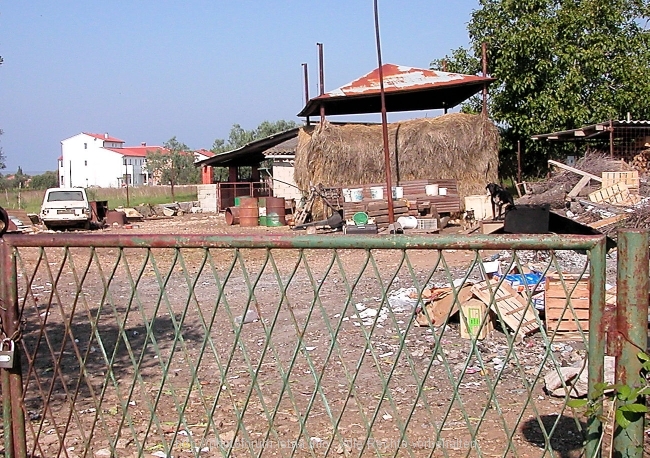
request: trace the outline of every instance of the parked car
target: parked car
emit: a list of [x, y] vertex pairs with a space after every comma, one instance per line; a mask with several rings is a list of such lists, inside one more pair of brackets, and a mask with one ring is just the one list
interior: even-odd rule
[[80, 228], [89, 229], [92, 215], [90, 205], [84, 188], [51, 188], [46, 191], [41, 208], [40, 217], [42, 222], [48, 229], [65, 228]]

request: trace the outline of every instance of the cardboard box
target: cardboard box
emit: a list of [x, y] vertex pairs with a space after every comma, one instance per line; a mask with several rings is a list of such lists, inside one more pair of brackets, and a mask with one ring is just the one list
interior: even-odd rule
[[487, 306], [481, 300], [475, 299], [471, 299], [461, 304], [460, 330], [461, 338], [468, 339], [475, 339], [482, 340], [486, 338], [493, 329], [493, 325], [492, 318]]

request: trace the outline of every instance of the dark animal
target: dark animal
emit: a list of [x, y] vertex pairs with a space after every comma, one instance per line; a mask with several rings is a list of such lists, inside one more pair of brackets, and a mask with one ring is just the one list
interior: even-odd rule
[[489, 183], [486, 187], [490, 195], [491, 204], [492, 208], [493, 220], [501, 219], [509, 209], [515, 206], [513, 198], [509, 192], [499, 185], [495, 183]]

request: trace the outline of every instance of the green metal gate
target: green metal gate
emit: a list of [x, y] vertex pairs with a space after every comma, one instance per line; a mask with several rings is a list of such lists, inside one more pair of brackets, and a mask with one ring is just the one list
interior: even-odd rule
[[[8, 234], [0, 245], [3, 337], [15, 342], [14, 368], [2, 370], [5, 457], [177, 456], [556, 456], [598, 455], [603, 445], [602, 409], [594, 409], [588, 417], [567, 407], [572, 388], [563, 382], [564, 396], [552, 398], [543, 390], [543, 376], [569, 363], [564, 359], [589, 355], [588, 380], [590, 393], [603, 379], [606, 345], [605, 238], [590, 236], [486, 236], [424, 237], [296, 236], [256, 237], [65, 234], [28, 236]], [[486, 307], [481, 317], [468, 317], [462, 307], [455, 322], [430, 322], [418, 327], [415, 311], [434, 287], [452, 283], [451, 294], [458, 306], [464, 284], [486, 278], [485, 259], [499, 257], [508, 270], [536, 264], [544, 275], [557, 271], [567, 298], [581, 281], [588, 281], [590, 294], [589, 332], [580, 328], [571, 345], [560, 342], [560, 329], [549, 329], [534, 308], [537, 299], [533, 284], [523, 292], [523, 308], [516, 313]], [[484, 340], [461, 338], [460, 331], [470, 318], [483, 327], [492, 320], [499, 329]], [[634, 270], [645, 264], [647, 280], [647, 237], [630, 245], [632, 249], [645, 245], [644, 258], [628, 260]], [[496, 303], [501, 281], [484, 284], [492, 304]], [[562, 313], [566, 319], [581, 317], [569, 298]], [[562, 276], [565, 253], [573, 257], [573, 276]], [[535, 319], [512, 326], [512, 319], [526, 312]], [[619, 298], [640, 285], [619, 285]], [[537, 329], [522, 339], [525, 326]]]

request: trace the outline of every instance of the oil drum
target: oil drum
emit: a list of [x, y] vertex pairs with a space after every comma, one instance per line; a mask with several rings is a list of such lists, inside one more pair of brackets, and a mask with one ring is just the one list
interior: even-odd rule
[[266, 197], [266, 206], [267, 226], [282, 226], [286, 225], [285, 212], [285, 199], [276, 197]]
[[239, 222], [240, 226], [245, 227], [251, 227], [258, 226], [259, 212], [258, 203], [257, 198], [253, 197], [240, 197], [239, 216]]
[[225, 213], [225, 220], [227, 225], [232, 225], [239, 224], [240, 220], [239, 219], [240, 207], [235, 206], [237, 207], [230, 207], [226, 208]]

